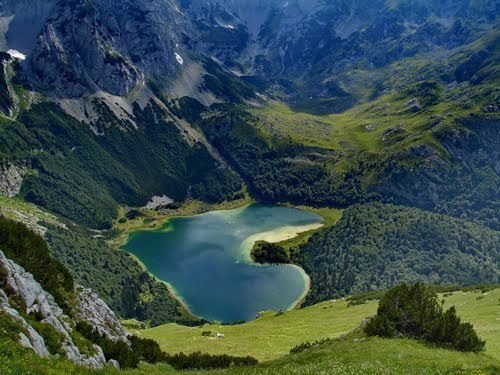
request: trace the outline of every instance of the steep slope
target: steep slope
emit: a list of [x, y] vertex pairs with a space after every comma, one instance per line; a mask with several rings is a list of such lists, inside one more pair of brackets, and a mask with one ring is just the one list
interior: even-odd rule
[[483, 283], [499, 283], [498, 264], [498, 249], [500, 245], [500, 232], [480, 227], [464, 221], [411, 208], [375, 203], [366, 205], [352, 206], [345, 210], [342, 218], [337, 225], [312, 236], [307, 243], [300, 247], [296, 260], [311, 277], [311, 290], [306, 299], [306, 303], [310, 304], [352, 293], [387, 288], [400, 281], [415, 282], [420, 281], [435, 284], [450, 284], [467, 285]]
[[311, 105], [311, 99], [338, 99], [315, 109], [329, 113], [340, 112], [353, 105], [363, 93], [346, 86], [343, 81], [348, 73], [362, 69], [368, 70], [384, 67], [393, 62], [427, 52], [437, 55], [445, 54], [453, 48], [473, 41], [485, 31], [495, 28], [497, 4], [493, 1], [471, 2], [467, 0], [459, 1], [420, 1], [416, 3], [408, 1], [389, 2], [384, 0], [370, 1], [281, 1], [265, 0], [257, 2], [213, 0], [208, 2], [192, 0], [180, 3], [191, 14], [197, 25], [208, 52], [232, 70], [241, 74], [265, 77], [266, 85], [269, 93], [297, 105]]
[[[3, 241], [10, 232], [5, 218], [19, 222], [15, 225], [26, 225], [30, 230], [23, 231], [25, 237], [29, 236], [31, 231], [42, 235], [47, 244], [48, 248], [40, 242], [44, 249], [63, 264], [77, 283], [95, 291], [120, 318], [133, 318], [145, 321], [149, 321], [152, 326], [174, 321], [184, 324], [195, 324], [199, 321], [190, 315], [181, 307], [180, 303], [171, 296], [166, 286], [144, 271], [140, 264], [125, 252], [117, 251], [108, 244], [102, 237], [106, 232], [89, 232], [84, 228], [70, 223], [66, 224], [54, 215], [40, 209], [34, 205], [25, 202], [19, 198], [12, 198], [0, 197], [0, 228]], [[9, 240], [13, 247], [16, 243], [16, 236]], [[30, 266], [17, 259], [15, 259], [26, 268]], [[59, 295], [58, 291], [50, 290], [53, 295]]]
[[[28, 230], [21, 224], [0, 218], [0, 224], [2, 231], [0, 238], [0, 308], [0, 317], [3, 326], [8, 326], [9, 330], [3, 332], [20, 343], [24, 347], [32, 350], [41, 357], [61, 356], [79, 365], [91, 368], [103, 368], [107, 362], [102, 348], [84, 338], [78, 331], [78, 324], [89, 324], [101, 334], [116, 342], [121, 341], [126, 345], [130, 345], [127, 334], [113, 312], [108, 307], [94, 292], [74, 284], [71, 277], [61, 264], [50, 257], [48, 250], [41, 237]], [[14, 261], [7, 258], [5, 254], [26, 266], [32, 273], [28, 272]], [[15, 235], [23, 239], [21, 244], [14, 241]], [[38, 282], [33, 275], [37, 276]]]
[[0, 5], [0, 49], [4, 51], [11, 50], [15, 50], [27, 55], [34, 46], [38, 34], [43, 27], [45, 22], [50, 16], [58, 0], [5, 0]]
[[67, 2], [59, 2], [51, 14], [50, 19], [46, 22], [28, 59], [28, 65], [35, 81], [59, 95], [80, 96], [85, 93], [101, 90], [117, 95], [122, 95], [139, 85], [144, 85], [146, 75], [172, 76], [178, 72], [183, 63], [183, 58], [187, 59], [184, 48], [179, 45], [183, 36], [184, 21], [174, 2], [160, 1], [116, 1], [104, 0], [90, 2], [75, 0]]
[[[21, 167], [28, 167], [37, 173], [28, 174], [22, 183], [21, 194], [28, 200], [63, 216], [93, 228], [103, 228], [110, 227], [119, 205], [143, 206], [155, 195], [166, 195], [177, 200], [183, 200], [187, 195], [189, 186], [197, 186], [194, 197], [218, 201], [240, 190], [239, 178], [219, 161], [212, 158], [204, 145], [197, 142], [190, 145], [172, 119], [157, 105], [152, 102], [143, 109], [135, 106], [134, 115], [141, 128], [137, 129], [131, 124], [117, 120], [106, 105], [100, 104], [101, 112], [95, 125], [107, 135], [103, 136], [94, 133], [85, 125], [68, 116], [55, 104], [41, 103], [22, 113], [16, 121], [3, 120], [1, 124], [0, 143], [5, 145], [0, 152], [2, 159]], [[208, 198], [207, 185], [215, 185], [215, 192]]]

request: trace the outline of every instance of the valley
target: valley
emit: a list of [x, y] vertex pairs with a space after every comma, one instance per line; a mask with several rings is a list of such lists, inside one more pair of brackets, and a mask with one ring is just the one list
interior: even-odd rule
[[500, 5], [499, 0], [7, 0], [0, 2], [0, 374], [166, 374], [183, 372], [229, 374], [495, 374], [499, 372], [500, 190]]

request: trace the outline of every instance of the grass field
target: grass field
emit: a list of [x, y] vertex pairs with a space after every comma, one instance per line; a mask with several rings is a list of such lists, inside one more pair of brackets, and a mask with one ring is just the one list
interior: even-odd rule
[[[363, 318], [375, 312], [377, 303], [373, 302], [347, 308], [346, 301], [327, 302], [300, 310], [294, 310], [278, 316], [270, 311], [256, 321], [236, 326], [206, 326], [202, 328], [191, 328], [168, 325], [141, 332], [141, 336], [157, 338], [164, 349], [169, 352], [198, 350], [216, 353], [225, 352], [236, 355], [254, 355], [262, 360], [271, 359], [253, 367], [235, 368], [219, 371], [190, 371], [189, 374], [227, 374], [231, 375], [260, 374], [449, 374], [498, 374], [500, 370], [499, 356], [500, 328], [500, 311], [499, 306], [500, 288], [486, 293], [476, 292], [456, 292], [445, 297], [445, 306], [455, 305], [463, 320], [472, 322], [481, 337], [487, 340], [486, 351], [479, 354], [466, 353], [438, 348], [408, 339], [393, 339], [367, 338], [361, 331], [356, 330], [336, 340], [309, 349], [298, 354], [288, 354], [290, 348], [301, 342], [342, 335], [356, 328]], [[37, 375], [58, 375], [62, 374], [85, 375], [158, 375], [179, 373], [166, 364], [151, 365], [141, 364], [138, 369], [118, 371], [110, 368], [97, 371], [79, 367], [63, 359], [44, 359], [8, 339], [0, 341], [0, 375], [30, 374]], [[225, 339], [213, 340], [201, 336], [201, 331], [208, 329], [227, 334]]]
[[[274, 312], [268, 312], [258, 319], [245, 324], [232, 326], [208, 325], [197, 328], [184, 327], [174, 324], [169, 324], [141, 331], [140, 336], [157, 340], [162, 349], [170, 353], [199, 351], [213, 353], [224, 353], [236, 355], [250, 355], [262, 361], [278, 358], [288, 353], [291, 348], [303, 342], [338, 337], [358, 327], [362, 320], [376, 312], [377, 302], [373, 301], [357, 306], [347, 307], [347, 302], [343, 299], [335, 302], [330, 301], [302, 309], [294, 310], [278, 315]], [[464, 320], [473, 323], [479, 335], [487, 341], [486, 354], [500, 360], [500, 307], [499, 303], [500, 288], [483, 294], [479, 292], [456, 292], [444, 298], [446, 307], [455, 305], [458, 313]], [[219, 332], [225, 334], [225, 339], [218, 339], [202, 336], [202, 331], [209, 331], [214, 335]]]
[[460, 291], [454, 293], [450, 296], [444, 297], [445, 303], [444, 307], [447, 308], [454, 305], [463, 321], [469, 321], [473, 324], [479, 336], [486, 341], [486, 352], [500, 361], [500, 288], [484, 293], [478, 291], [465, 293]]

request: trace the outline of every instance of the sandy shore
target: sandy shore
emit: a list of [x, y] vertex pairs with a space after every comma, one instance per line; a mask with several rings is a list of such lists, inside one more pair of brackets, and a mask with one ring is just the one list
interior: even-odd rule
[[[264, 241], [272, 243], [277, 243], [294, 238], [302, 233], [318, 229], [325, 225], [322, 223], [315, 223], [299, 226], [286, 226], [274, 229], [270, 231], [254, 234], [245, 240], [242, 245], [242, 251], [249, 262], [254, 263], [251, 257], [251, 251], [254, 245], [258, 241]], [[304, 279], [305, 287], [303, 292], [300, 297], [289, 306], [289, 309], [297, 308], [302, 305], [310, 289], [310, 278], [307, 274], [301, 267], [294, 264], [287, 264], [287, 266], [294, 267], [299, 270]]]
[[325, 225], [322, 223], [315, 223], [311, 224], [297, 226], [286, 226], [253, 235], [244, 241], [245, 245], [248, 243], [251, 243], [250, 251], [256, 241], [264, 241], [272, 243], [277, 243], [297, 237], [300, 234], [311, 230], [315, 230], [320, 228]]

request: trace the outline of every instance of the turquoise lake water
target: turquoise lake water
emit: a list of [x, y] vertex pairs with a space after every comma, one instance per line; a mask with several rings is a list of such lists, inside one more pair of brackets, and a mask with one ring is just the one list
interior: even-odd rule
[[321, 217], [309, 212], [290, 207], [259, 204], [254, 204], [240, 209], [224, 211], [217, 211], [197, 216], [170, 219], [159, 231], [140, 231], [131, 234], [124, 249], [139, 259], [150, 273], [171, 286], [193, 314], [206, 319], [224, 322], [248, 321], [254, 319], [260, 311], [287, 309], [293, 307], [307, 292], [308, 278], [301, 268], [290, 265], [259, 265], [252, 263], [249, 257], [249, 251], [259, 234], [266, 232], [272, 236], [278, 233], [289, 232], [301, 227], [322, 222]]

